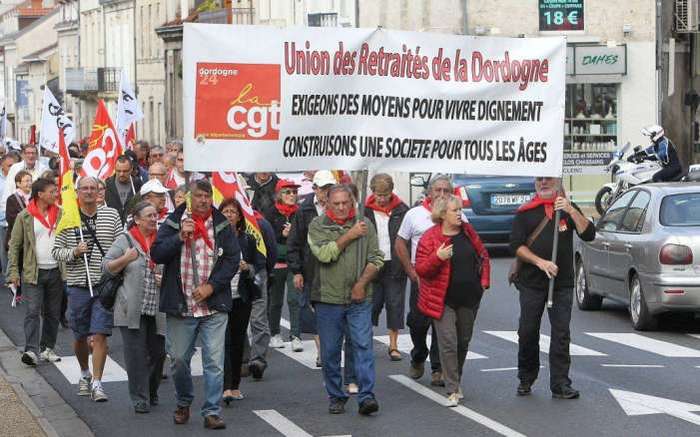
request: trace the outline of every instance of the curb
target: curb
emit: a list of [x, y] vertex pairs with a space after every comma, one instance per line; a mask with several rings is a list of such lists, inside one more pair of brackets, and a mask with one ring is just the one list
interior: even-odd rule
[[0, 330], [0, 374], [11, 386], [16, 393], [18, 397], [36, 419], [47, 437], [94, 437], [93, 433], [87, 425], [43, 377], [33, 368], [21, 364], [17, 347], [9, 338], [1, 328]]

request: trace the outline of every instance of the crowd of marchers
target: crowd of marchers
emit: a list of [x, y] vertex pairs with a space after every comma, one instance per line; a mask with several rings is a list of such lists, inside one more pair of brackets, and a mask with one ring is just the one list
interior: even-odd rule
[[[214, 205], [214, 192], [208, 174], [185, 172], [181, 143], [173, 142], [163, 148], [142, 143], [118, 159], [114, 175], [104, 181], [90, 177], [75, 178], [81, 225], [55, 232], [63, 210], [58, 205], [57, 169], [42, 169], [36, 146], [25, 146], [20, 154], [1, 150], [0, 245], [5, 281], [26, 313], [24, 321], [25, 343], [21, 361], [30, 366], [60, 360], [54, 349], [61, 323], [70, 329], [81, 375], [77, 394], [101, 403], [109, 399], [102, 381], [110, 337], [117, 327], [121, 336], [131, 402], [136, 413], [147, 413], [161, 403], [157, 392], [162, 378], [171, 376], [176, 391], [174, 424], [187, 424], [194, 397], [191, 364], [196, 344], [201, 344], [204, 396], [201, 412], [206, 429], [225, 429], [221, 408], [246, 400], [239, 384], [244, 376], [263, 381], [270, 348], [290, 348], [294, 353], [315, 345], [331, 414], [343, 414], [349, 397], [356, 397], [360, 415], [372, 415], [380, 410], [375, 388], [375, 359], [372, 332], [384, 311], [390, 340], [384, 359], [401, 362], [398, 337], [407, 324], [413, 346], [406, 371], [411, 378], [421, 380], [430, 357], [430, 385], [444, 387], [448, 407], [458, 406], [464, 396], [461, 387], [464, 366], [480, 305], [493, 281], [488, 251], [462, 213], [462, 204], [448, 176], [433, 176], [422, 201], [411, 208], [395, 194], [393, 178], [385, 173], [372, 175], [366, 202], [346, 174], [324, 170], [304, 173], [303, 180], [289, 180], [271, 173], [246, 174], [255, 221], [235, 197]], [[554, 398], [571, 399], [579, 397], [570, 380], [569, 328], [574, 281], [572, 253], [573, 233], [588, 242], [595, 237], [595, 228], [564, 195], [559, 178], [536, 177], [536, 196], [517, 211], [510, 242], [518, 260], [510, 276], [519, 291], [520, 306], [517, 396], [529, 395], [539, 372], [539, 329], [548, 296], [549, 282], [553, 281], [553, 305], [547, 309], [552, 327], [550, 350], [550, 391]], [[106, 308], [95, 291], [95, 285], [106, 277], [121, 278], [113, 308]], [[289, 311], [289, 332], [283, 338], [280, 324], [285, 300]], [[555, 262], [551, 258], [554, 232], [558, 232], [558, 252]], [[84, 150], [70, 150], [77, 165]], [[302, 336], [313, 337], [314, 342], [302, 342]]]

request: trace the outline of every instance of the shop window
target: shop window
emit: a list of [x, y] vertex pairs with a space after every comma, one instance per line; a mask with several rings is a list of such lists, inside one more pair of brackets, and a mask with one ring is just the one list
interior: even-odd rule
[[565, 150], [576, 151], [610, 151], [615, 148], [617, 141], [618, 122], [617, 117], [617, 92], [618, 86], [614, 84], [569, 84], [566, 91]]

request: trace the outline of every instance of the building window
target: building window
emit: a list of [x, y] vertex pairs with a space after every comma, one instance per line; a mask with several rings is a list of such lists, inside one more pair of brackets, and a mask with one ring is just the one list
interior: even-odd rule
[[566, 91], [565, 151], [609, 151], [615, 148], [617, 141], [617, 99], [618, 86], [614, 84], [568, 84]]
[[338, 13], [309, 13], [308, 16], [308, 27], [338, 27]]

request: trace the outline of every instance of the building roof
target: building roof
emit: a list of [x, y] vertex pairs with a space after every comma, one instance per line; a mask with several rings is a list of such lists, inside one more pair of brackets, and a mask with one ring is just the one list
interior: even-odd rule
[[49, 56], [58, 48], [58, 42], [52, 44], [41, 49], [26, 55], [22, 59], [23, 62], [41, 62], [46, 60], [48, 56]]
[[22, 7], [18, 7], [17, 9], [19, 17], [41, 17], [46, 15], [50, 13], [54, 8], [42, 8]]

